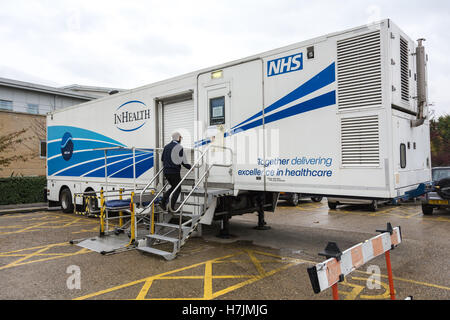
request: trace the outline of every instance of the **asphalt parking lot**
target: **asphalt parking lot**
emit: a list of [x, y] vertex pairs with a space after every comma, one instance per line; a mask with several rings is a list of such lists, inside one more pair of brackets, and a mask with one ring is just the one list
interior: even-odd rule
[[[412, 295], [414, 299], [450, 300], [450, 211], [437, 211], [431, 216], [424, 216], [419, 205], [383, 206], [376, 212], [371, 212], [362, 207], [348, 206], [330, 210], [324, 199], [320, 204], [304, 200], [295, 208], [281, 201], [276, 212], [266, 214], [266, 220], [271, 229], [263, 231], [253, 230], [257, 222], [257, 214], [234, 217], [230, 221], [230, 231], [233, 237], [229, 239], [218, 239], [219, 223], [203, 227], [203, 235], [189, 240], [175, 260], [166, 261], [159, 257], [141, 253], [136, 250], [105, 256], [71, 244], [70, 240], [95, 236], [98, 232], [98, 220], [57, 211], [51, 212], [16, 213], [0, 216], [0, 299], [110, 299], [205, 300], [218, 299], [251, 300], [280, 299], [300, 300], [331, 299], [331, 289], [314, 295], [306, 268], [325, 259], [317, 255], [329, 241], [336, 241], [342, 250], [376, 235], [375, 229], [385, 229], [387, 221], [402, 228], [403, 242], [391, 254], [394, 282], [397, 298], [402, 299]], [[339, 284], [340, 298], [350, 300], [390, 299], [384, 256], [380, 256], [355, 271]], [[381, 274], [374, 287], [366, 284], [374, 269], [379, 268]], [[77, 281], [73, 281], [73, 275], [78, 275]]]

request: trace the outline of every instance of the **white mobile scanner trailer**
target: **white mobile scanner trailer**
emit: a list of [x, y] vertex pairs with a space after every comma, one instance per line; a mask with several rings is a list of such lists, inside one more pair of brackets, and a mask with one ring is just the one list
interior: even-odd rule
[[[117, 189], [122, 187], [141, 188], [151, 181], [155, 189], [162, 186], [162, 175], [156, 177], [162, 165], [158, 151], [171, 140], [171, 133], [178, 130], [184, 138], [182, 143], [197, 166], [182, 183], [202, 180], [209, 193], [217, 191], [207, 203], [209, 218], [203, 217], [202, 223], [211, 223], [211, 219], [256, 211], [261, 200], [266, 210], [274, 210], [279, 192], [292, 192], [305, 194], [366, 199], [395, 199], [431, 180], [429, 124], [427, 117], [426, 57], [421, 39], [417, 44], [390, 20], [383, 21], [323, 36], [113, 95], [97, 100], [50, 113], [47, 118], [48, 132], [48, 200], [62, 203], [64, 210], [70, 210], [74, 193]], [[207, 161], [201, 154], [209, 147]], [[223, 166], [206, 167], [207, 162], [218, 164]]]

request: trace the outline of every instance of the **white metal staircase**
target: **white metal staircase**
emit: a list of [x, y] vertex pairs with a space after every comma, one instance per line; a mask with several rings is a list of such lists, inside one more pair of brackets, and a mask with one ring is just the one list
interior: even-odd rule
[[[159, 217], [153, 217], [152, 221], [159, 221], [154, 223], [154, 227], [148, 235], [144, 236], [143, 240], [138, 241], [137, 249], [141, 251], [161, 256], [168, 260], [174, 259], [181, 248], [196, 230], [205, 215], [208, 215], [211, 220], [214, 213], [214, 198], [232, 194], [233, 188], [211, 188], [208, 184], [208, 178], [211, 168], [216, 167], [231, 167], [233, 164], [210, 164], [203, 160], [208, 153], [211, 146], [203, 151], [192, 167], [183, 177], [175, 190], [181, 187], [180, 199], [175, 208], [171, 208], [172, 198], [175, 192], [170, 193], [167, 211], [161, 208], [157, 211], [153, 210], [154, 216], [157, 212]], [[164, 191], [168, 184], [167, 183], [160, 189], [155, 191], [155, 195], [151, 202], [146, 205], [142, 210], [143, 211], [150, 207], [157, 201]], [[192, 187], [188, 186], [184, 183], [193, 170], [198, 170], [198, 177]], [[163, 170], [162, 168], [147, 186], [140, 193], [142, 204], [142, 196], [146, 190], [150, 189], [153, 182], [162, 174]], [[216, 148], [220, 148], [231, 151], [231, 149], [214, 146]], [[161, 249], [163, 245], [165, 250]]]

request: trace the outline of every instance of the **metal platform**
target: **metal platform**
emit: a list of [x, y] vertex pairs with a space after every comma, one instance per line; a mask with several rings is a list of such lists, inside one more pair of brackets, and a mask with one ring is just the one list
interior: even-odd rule
[[136, 249], [133, 246], [127, 247], [130, 241], [130, 239], [127, 235], [122, 233], [118, 235], [112, 234], [105, 236], [99, 236], [82, 240], [79, 242], [73, 241], [75, 245], [103, 254], [108, 254], [116, 252], [118, 250], [122, 251], [123, 250], [127, 250]]

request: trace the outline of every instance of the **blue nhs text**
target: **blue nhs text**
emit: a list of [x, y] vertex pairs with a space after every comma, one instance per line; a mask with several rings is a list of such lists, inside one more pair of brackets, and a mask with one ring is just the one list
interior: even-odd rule
[[267, 62], [267, 73], [268, 77], [286, 73], [301, 70], [303, 69], [303, 53], [299, 53], [292, 55], [272, 60]]

